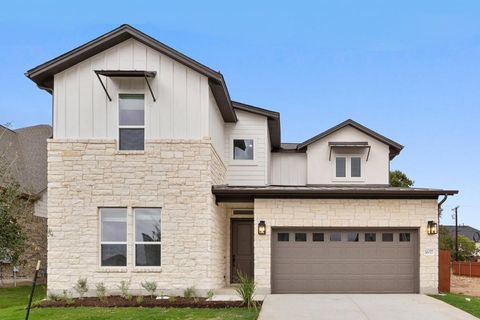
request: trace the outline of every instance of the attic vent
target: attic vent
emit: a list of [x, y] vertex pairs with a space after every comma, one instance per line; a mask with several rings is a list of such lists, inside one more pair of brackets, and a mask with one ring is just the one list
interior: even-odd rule
[[254, 210], [252, 209], [233, 209], [233, 211], [232, 211], [234, 215], [252, 215], [254, 214]]

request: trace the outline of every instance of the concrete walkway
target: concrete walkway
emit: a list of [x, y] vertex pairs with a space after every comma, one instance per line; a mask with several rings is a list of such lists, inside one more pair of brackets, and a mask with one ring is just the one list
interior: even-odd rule
[[258, 320], [280, 320], [287, 319], [304, 320], [308, 319], [331, 320], [406, 320], [422, 320], [426, 319], [445, 320], [473, 320], [478, 318], [436, 299], [419, 294], [297, 294], [287, 294], [283, 295], [268, 295], [265, 299]]

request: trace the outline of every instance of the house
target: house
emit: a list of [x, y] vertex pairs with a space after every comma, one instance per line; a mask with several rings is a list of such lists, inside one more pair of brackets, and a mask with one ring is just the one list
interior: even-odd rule
[[[6, 174], [18, 183], [21, 191], [25, 194], [26, 205], [27, 209], [25, 215], [22, 215], [19, 221], [28, 234], [26, 251], [21, 258], [22, 264], [18, 266], [18, 277], [32, 277], [39, 259], [46, 266], [47, 256], [47, 139], [52, 136], [52, 127], [48, 125], [39, 125], [12, 130], [5, 126], [0, 126], [0, 165], [2, 169], [2, 185]], [[12, 267], [5, 258], [0, 257], [2, 267], [0, 273], [3, 279], [11, 278], [13, 274]]]
[[[461, 235], [476, 243], [477, 250], [478, 249], [480, 249], [480, 230], [479, 230], [467, 225], [459, 225], [458, 228], [458, 233], [459, 237]], [[455, 238], [455, 225], [442, 225], [442, 227], [446, 229], [454, 240]]]
[[237, 270], [255, 278], [259, 293], [366, 292], [438, 292], [438, 234], [427, 234], [427, 227], [438, 223], [438, 198], [456, 194], [454, 190], [389, 187], [389, 164], [402, 150], [402, 145], [352, 120], [348, 120], [301, 143], [281, 143], [280, 113], [231, 100], [226, 83], [222, 75], [128, 25], [122, 26], [25, 73], [40, 88], [51, 93], [53, 98], [53, 138], [48, 141], [48, 224], [50, 230], [48, 260], [49, 277], [48, 290], [55, 292], [71, 288], [79, 277], [86, 277], [90, 283], [104, 282], [113, 293], [121, 280], [130, 280], [132, 292], [140, 292], [142, 280], [156, 281], [165, 293], [178, 294], [192, 285], [201, 293], [227, 287], [236, 282]]

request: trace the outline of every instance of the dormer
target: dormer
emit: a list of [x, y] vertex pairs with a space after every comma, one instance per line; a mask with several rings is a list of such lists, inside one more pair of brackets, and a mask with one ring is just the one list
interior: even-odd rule
[[402, 150], [403, 146], [371, 130], [352, 120], [348, 120], [298, 145], [297, 150], [306, 152], [307, 164], [307, 184], [312, 185], [335, 184], [354, 184], [389, 185], [389, 162]]

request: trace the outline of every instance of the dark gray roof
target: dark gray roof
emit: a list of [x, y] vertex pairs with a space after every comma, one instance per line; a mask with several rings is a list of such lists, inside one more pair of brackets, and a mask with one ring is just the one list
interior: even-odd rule
[[251, 201], [256, 198], [341, 198], [350, 199], [355, 198], [376, 199], [380, 198], [389, 199], [436, 199], [442, 195], [453, 195], [459, 192], [456, 190], [448, 190], [425, 188], [404, 188], [392, 187], [385, 185], [367, 185], [363, 186], [355, 185], [315, 185], [293, 186], [240, 186], [218, 185], [212, 187], [212, 191], [216, 196], [217, 202], [242, 201]]
[[222, 74], [198, 62], [151, 37], [127, 24], [123, 24], [117, 28], [100, 36], [95, 39], [38, 66], [27, 71], [25, 75], [37, 84], [41, 88], [51, 92], [55, 89], [53, 80], [54, 74], [58, 73], [78, 63], [91, 57], [128, 39], [132, 38], [160, 52], [181, 63], [206, 76], [209, 80], [209, 84], [223, 118], [225, 122], [236, 122], [237, 118], [233, 109], [227, 87]]
[[24, 192], [33, 195], [37, 195], [47, 188], [47, 139], [52, 136], [52, 128], [48, 125], [37, 125], [34, 126], [12, 130], [0, 125], [0, 153], [5, 160], [6, 164], [9, 165], [10, 172], [20, 185]]
[[351, 119], [347, 119], [347, 120], [319, 134], [313, 137], [298, 145], [297, 149], [302, 149], [315, 142], [347, 126], [351, 126], [372, 137], [390, 146], [390, 159], [392, 159], [399, 154], [403, 147], [402, 145], [374, 131], [366, 127]]
[[[458, 234], [466, 237], [470, 239], [470, 240], [474, 240], [474, 234], [478, 232], [480, 234], [480, 230], [479, 230], [467, 225], [459, 225], [458, 228]], [[452, 237], [455, 236], [455, 226], [453, 225], [442, 225], [442, 227], [446, 228], [450, 233]]]

